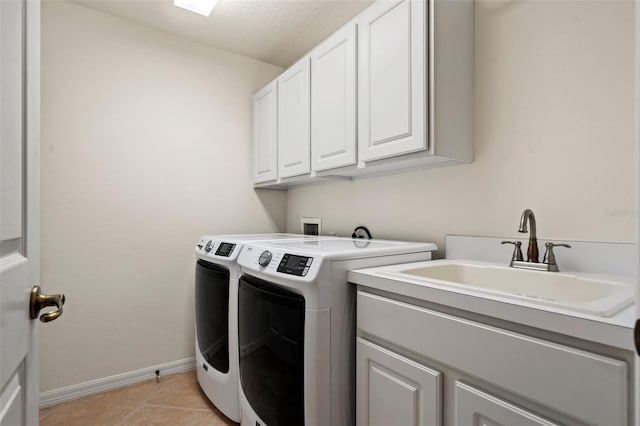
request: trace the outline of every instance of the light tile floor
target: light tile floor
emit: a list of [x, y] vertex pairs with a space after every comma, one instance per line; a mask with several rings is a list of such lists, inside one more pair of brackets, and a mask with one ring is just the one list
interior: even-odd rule
[[195, 371], [161, 377], [159, 382], [152, 380], [107, 392], [93, 395], [40, 410], [40, 426], [113, 426], [146, 425], [213, 426], [236, 425], [215, 408], [202, 392], [197, 382]]

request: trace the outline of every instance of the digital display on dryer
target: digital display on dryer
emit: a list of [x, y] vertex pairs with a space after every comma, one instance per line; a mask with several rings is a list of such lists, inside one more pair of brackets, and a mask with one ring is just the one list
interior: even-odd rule
[[226, 257], [229, 257], [235, 247], [235, 244], [222, 242], [219, 246], [215, 253], [215, 255]]
[[311, 264], [314, 258], [309, 257], [293, 255], [289, 254], [285, 254], [282, 259], [277, 269], [278, 272], [294, 275], [301, 276], [306, 276], [309, 270]]

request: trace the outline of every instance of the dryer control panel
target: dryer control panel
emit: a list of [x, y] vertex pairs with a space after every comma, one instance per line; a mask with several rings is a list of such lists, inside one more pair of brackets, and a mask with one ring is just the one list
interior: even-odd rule
[[218, 247], [215, 253], [216, 256], [230, 257], [231, 254], [236, 246], [236, 244], [225, 242], [221, 242]]
[[205, 236], [200, 239], [196, 245], [195, 253], [200, 258], [204, 260], [219, 259], [217, 260], [232, 261], [236, 259], [242, 246], [234, 242], [229, 242], [215, 239], [215, 238]]
[[277, 269], [277, 272], [300, 276], [306, 276], [308, 272], [313, 261], [312, 257], [301, 256], [285, 253], [280, 262]]

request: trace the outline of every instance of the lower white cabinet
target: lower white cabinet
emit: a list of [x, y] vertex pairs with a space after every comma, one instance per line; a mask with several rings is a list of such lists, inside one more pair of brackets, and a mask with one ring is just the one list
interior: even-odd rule
[[573, 347], [495, 326], [495, 318], [490, 325], [449, 313], [423, 307], [424, 301], [409, 302], [378, 294], [360, 286], [357, 295], [356, 421], [360, 425], [522, 426], [545, 425], [584, 425], [623, 426], [631, 424], [628, 411], [630, 406], [629, 371], [624, 354], [613, 351], [608, 355], [599, 354], [604, 349], [582, 341], [582, 345], [594, 351]]
[[372, 425], [386, 426], [393, 425], [441, 426], [441, 396], [442, 392], [441, 373], [374, 344], [357, 338], [357, 426]]
[[457, 381], [455, 385], [455, 413], [457, 426], [501, 426], [505, 425], [522, 426], [559, 426], [559, 424], [546, 420], [541, 417], [494, 396], [488, 394], [464, 383]]

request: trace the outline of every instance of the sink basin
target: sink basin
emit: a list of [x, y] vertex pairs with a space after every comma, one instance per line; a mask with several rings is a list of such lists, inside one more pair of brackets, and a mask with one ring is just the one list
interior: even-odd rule
[[634, 301], [634, 287], [628, 283], [573, 274], [525, 270], [499, 266], [455, 262], [439, 263], [433, 262], [432, 265], [386, 273], [392, 275], [427, 281], [437, 285], [443, 285], [496, 295], [503, 297], [521, 299], [531, 302], [606, 317], [612, 316]]

